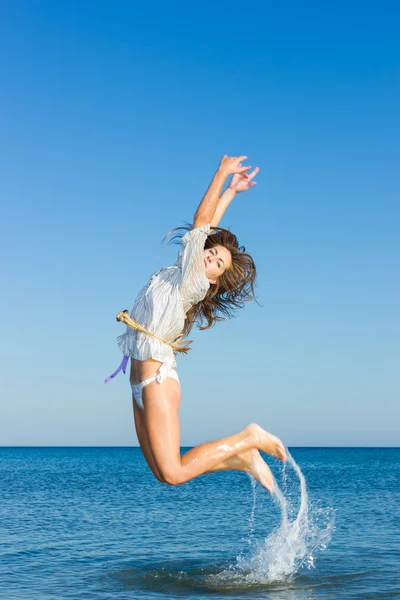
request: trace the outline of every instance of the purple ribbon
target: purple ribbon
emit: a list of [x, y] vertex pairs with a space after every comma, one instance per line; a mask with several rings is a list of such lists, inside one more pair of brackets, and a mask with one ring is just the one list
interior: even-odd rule
[[126, 368], [129, 358], [128, 356], [124, 356], [120, 365], [116, 371], [106, 379], [105, 378], [105, 383], [107, 383], [112, 379], [122, 370], [125, 375], [126, 371]]

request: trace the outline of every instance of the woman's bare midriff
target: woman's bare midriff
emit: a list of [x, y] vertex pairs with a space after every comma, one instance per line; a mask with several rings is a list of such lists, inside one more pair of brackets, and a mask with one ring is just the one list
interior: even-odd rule
[[130, 381], [131, 384], [138, 384], [145, 380], [154, 376], [158, 370], [162, 363], [159, 361], [150, 358], [142, 361], [131, 358], [131, 362]]

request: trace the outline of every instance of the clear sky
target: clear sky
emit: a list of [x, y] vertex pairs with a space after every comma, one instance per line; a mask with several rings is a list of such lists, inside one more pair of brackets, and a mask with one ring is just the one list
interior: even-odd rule
[[203, 333], [196, 330], [193, 350], [177, 364], [182, 386], [181, 422], [182, 446], [233, 433], [253, 420], [282, 437], [286, 445], [400, 445], [399, 193], [400, 89], [400, 6], [395, 1], [277, 2], [157, 2], [17, 0], [0, 4], [0, 161], [2, 288], [0, 299], [1, 329], [0, 352], [1, 376], [0, 445], [135, 445], [128, 377], [121, 376], [106, 386], [102, 383], [122, 359], [114, 339], [124, 330], [114, 319], [119, 310], [132, 307], [135, 296], [152, 272], [175, 261], [176, 246], [161, 255], [163, 234], [191, 219], [222, 154], [247, 154], [251, 165], [260, 167], [257, 186], [234, 201], [221, 224], [232, 229], [254, 258], [258, 269], [258, 300], [233, 319]]

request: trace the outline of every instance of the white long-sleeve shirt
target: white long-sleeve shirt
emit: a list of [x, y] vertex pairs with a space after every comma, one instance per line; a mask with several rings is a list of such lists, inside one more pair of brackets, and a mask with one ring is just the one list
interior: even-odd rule
[[[204, 298], [209, 288], [210, 284], [206, 276], [206, 270], [204, 260], [204, 247], [206, 239], [210, 232], [210, 225], [204, 225], [189, 231], [182, 237], [183, 249], [179, 252], [177, 260], [174, 266], [162, 268], [152, 275], [146, 285], [139, 293], [136, 299], [130, 316], [150, 332], [168, 341], [172, 341], [183, 331], [186, 314], [190, 308]], [[139, 360], [151, 358], [166, 364], [168, 370], [177, 367], [172, 347], [144, 333], [127, 327], [126, 332], [117, 338], [117, 342], [124, 355]]]

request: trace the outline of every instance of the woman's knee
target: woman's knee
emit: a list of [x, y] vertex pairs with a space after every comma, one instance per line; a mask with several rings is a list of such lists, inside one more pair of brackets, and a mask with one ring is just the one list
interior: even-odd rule
[[183, 471], [183, 468], [179, 469], [174, 469], [166, 468], [164, 469], [159, 469], [160, 474], [162, 483], [172, 486], [177, 486], [182, 484], [186, 482], [187, 480]]

